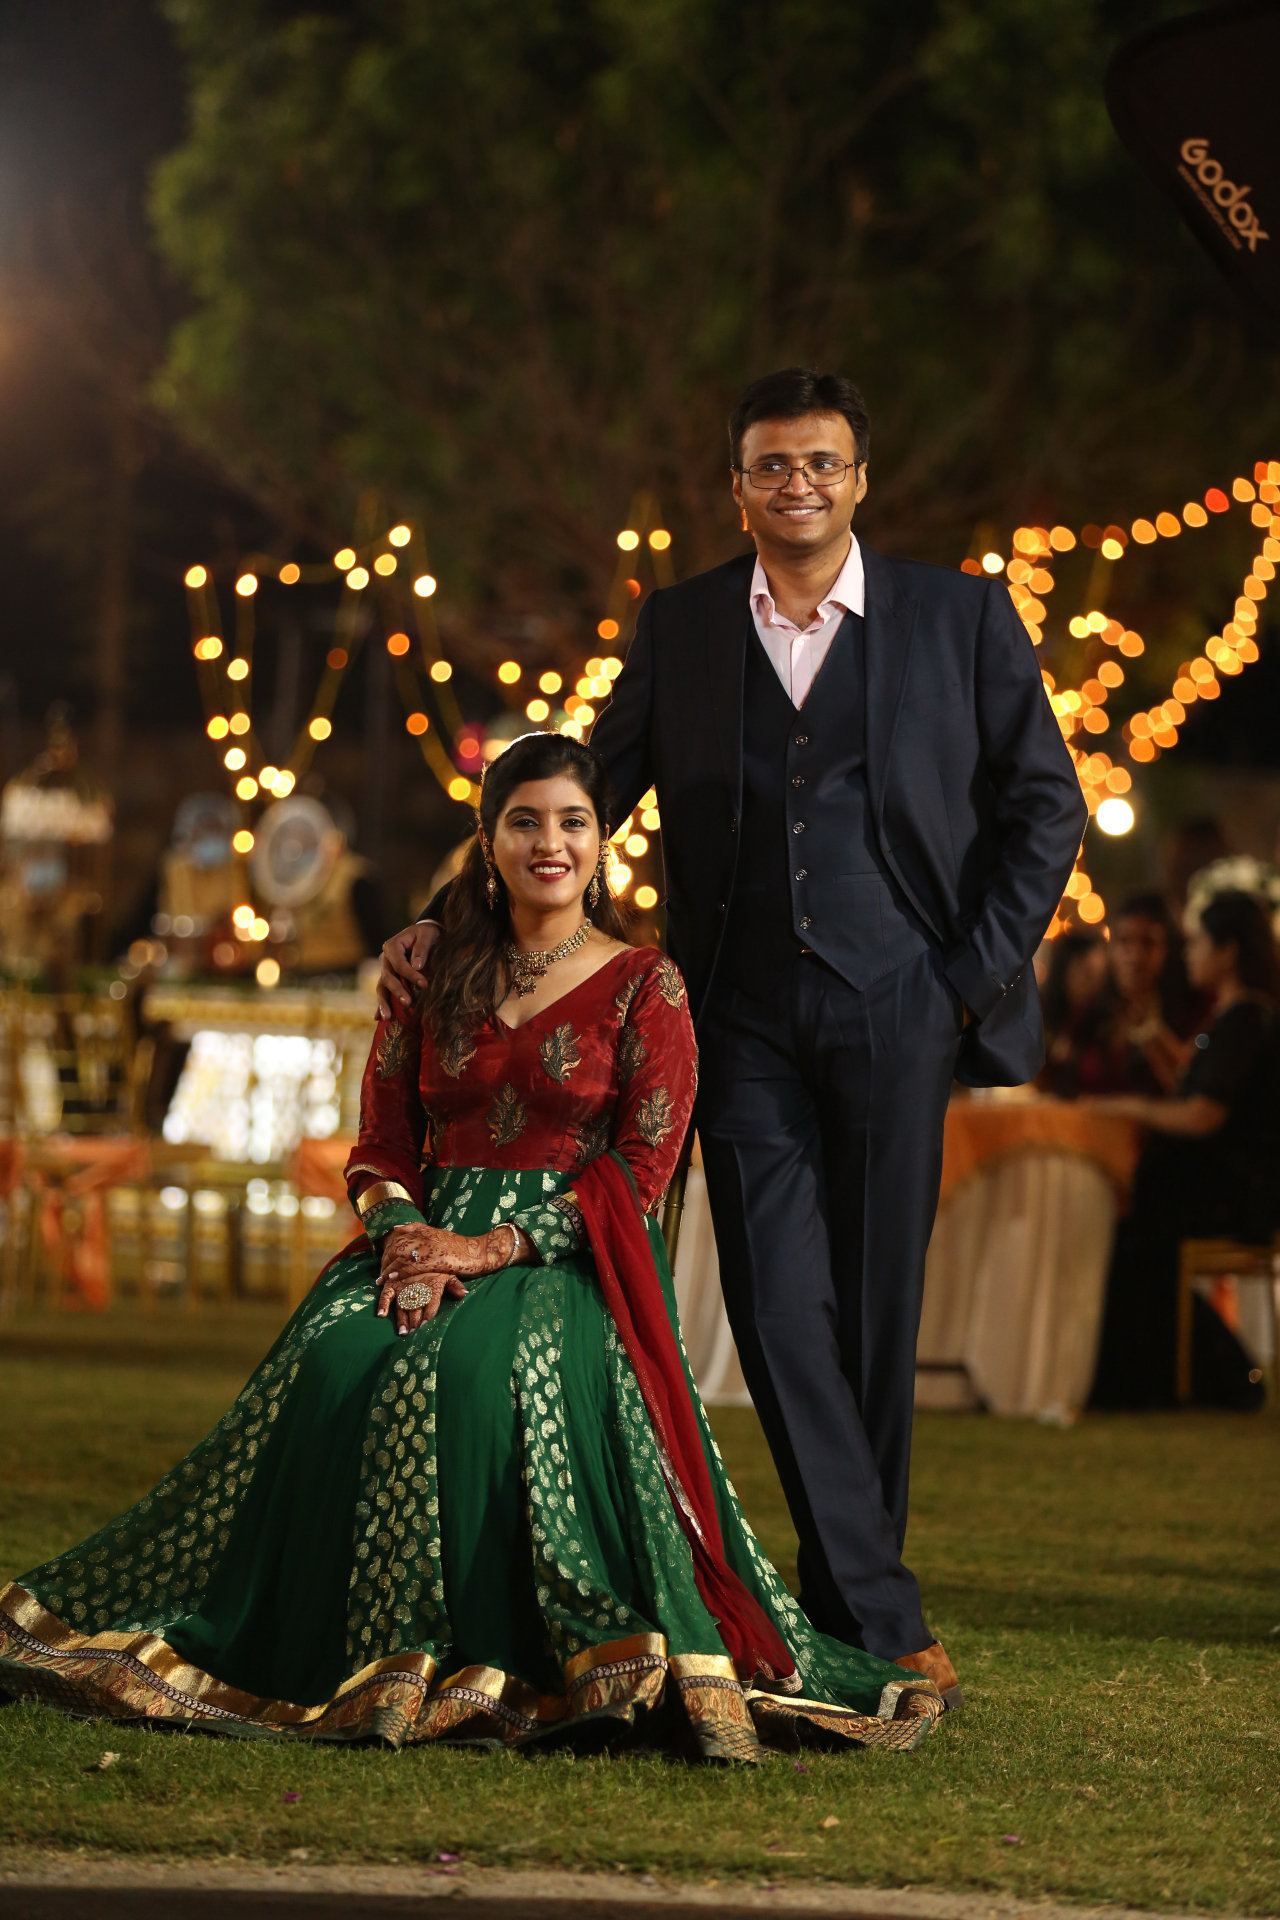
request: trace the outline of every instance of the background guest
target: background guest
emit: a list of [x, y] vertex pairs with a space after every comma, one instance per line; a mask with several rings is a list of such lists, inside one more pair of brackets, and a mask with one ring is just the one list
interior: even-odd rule
[[1042, 993], [1042, 1005], [1046, 1036], [1046, 1063], [1037, 1081], [1045, 1090], [1069, 1099], [1077, 1094], [1077, 1063], [1081, 1048], [1091, 1039], [1096, 1022], [1098, 1005], [1107, 979], [1107, 948], [1100, 935], [1082, 930], [1061, 934], [1053, 943]]
[[[1097, 1102], [1100, 1108], [1137, 1119], [1152, 1130], [1138, 1168], [1130, 1214], [1120, 1223], [1112, 1263], [1093, 1405], [1117, 1407], [1171, 1405], [1175, 1399], [1178, 1250], [1181, 1240], [1221, 1235], [1259, 1245], [1269, 1241], [1280, 1218], [1280, 1037], [1277, 956], [1266, 911], [1252, 895], [1230, 891], [1210, 899], [1186, 948], [1190, 980], [1212, 998], [1212, 1018], [1195, 1040], [1174, 1098], [1123, 1095]], [[1193, 1398], [1205, 1404], [1242, 1408], [1257, 1406], [1263, 1397], [1258, 1369], [1222, 1319], [1197, 1297], [1193, 1325]]]
[[1211, 1001], [1188, 982], [1179, 931], [1160, 892], [1150, 891], [1130, 895], [1111, 918], [1112, 934], [1106, 949], [1107, 979], [1079, 1037], [1074, 1062], [1076, 1090], [1081, 1095], [1120, 1093], [1171, 1094], [1187, 1061], [1190, 1037], [1210, 1013]]

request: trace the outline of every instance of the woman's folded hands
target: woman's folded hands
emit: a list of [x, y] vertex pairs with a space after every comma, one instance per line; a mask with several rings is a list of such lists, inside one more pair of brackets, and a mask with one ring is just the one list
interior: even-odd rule
[[421, 1222], [395, 1227], [383, 1243], [376, 1314], [383, 1318], [394, 1310], [397, 1332], [408, 1333], [435, 1317], [446, 1298], [465, 1295], [464, 1279], [497, 1271], [529, 1252], [525, 1235], [512, 1225], [502, 1225], [480, 1235], [460, 1235]]

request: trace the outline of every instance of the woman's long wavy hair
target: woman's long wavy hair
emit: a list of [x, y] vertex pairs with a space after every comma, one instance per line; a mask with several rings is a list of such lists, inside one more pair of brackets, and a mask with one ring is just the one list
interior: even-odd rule
[[[577, 784], [591, 803], [604, 841], [618, 824], [615, 797], [602, 763], [587, 745], [557, 733], [532, 733], [518, 739], [485, 769], [477, 815], [478, 831], [449, 890], [444, 911], [442, 937], [433, 950], [428, 969], [428, 985], [421, 997], [421, 1013], [438, 1049], [473, 1033], [496, 1010], [502, 979], [502, 955], [513, 935], [506, 890], [499, 874], [497, 899], [491, 910], [486, 889], [487, 871], [480, 836], [492, 847], [498, 821], [515, 790], [525, 783], [565, 776]], [[583, 913], [603, 934], [626, 941], [629, 923], [627, 911], [613, 898], [606, 883], [594, 908], [583, 898]]]

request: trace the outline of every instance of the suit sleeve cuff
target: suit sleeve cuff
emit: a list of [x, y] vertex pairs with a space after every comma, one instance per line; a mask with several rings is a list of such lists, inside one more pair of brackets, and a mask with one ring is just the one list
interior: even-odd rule
[[980, 1023], [1000, 1004], [1012, 983], [1003, 981], [988, 971], [969, 946], [963, 946], [944, 965], [945, 976]]

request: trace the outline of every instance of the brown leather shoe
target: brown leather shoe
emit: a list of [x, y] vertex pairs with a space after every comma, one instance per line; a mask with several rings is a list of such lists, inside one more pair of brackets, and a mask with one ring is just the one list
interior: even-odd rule
[[899, 1657], [895, 1662], [898, 1666], [919, 1674], [933, 1682], [941, 1696], [946, 1710], [955, 1711], [963, 1706], [963, 1697], [956, 1673], [941, 1643], [935, 1641], [922, 1651]]

